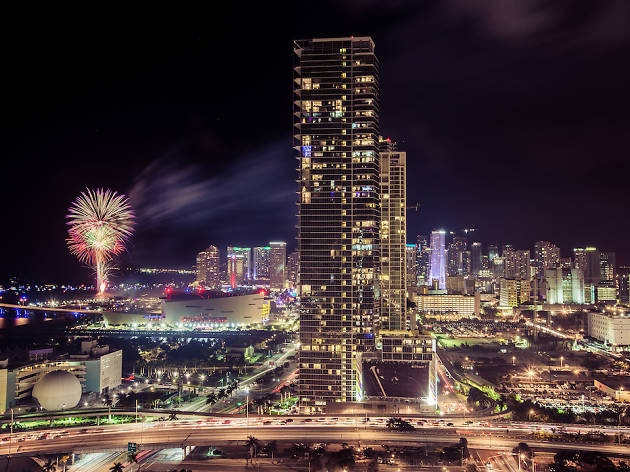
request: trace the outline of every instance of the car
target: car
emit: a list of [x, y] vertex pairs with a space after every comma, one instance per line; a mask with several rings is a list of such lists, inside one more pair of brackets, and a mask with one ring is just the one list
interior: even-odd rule
[[272, 421], [268, 420], [267, 420], [263, 422], [264, 425], [268, 425], [272, 424]]
[[293, 422], [293, 419], [292, 418], [288, 418], [284, 421], [287, 423], [289, 423]]

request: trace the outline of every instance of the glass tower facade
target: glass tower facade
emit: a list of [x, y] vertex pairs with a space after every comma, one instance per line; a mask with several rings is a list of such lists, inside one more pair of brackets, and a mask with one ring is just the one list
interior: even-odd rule
[[438, 283], [438, 289], [442, 290], [446, 290], [446, 261], [445, 240], [446, 232], [443, 230], [436, 230], [431, 233], [430, 252], [430, 278], [431, 286], [436, 280]]
[[298, 200], [298, 244], [300, 256], [300, 284], [301, 302], [300, 315], [299, 392], [301, 410], [307, 412], [322, 410], [327, 403], [356, 400], [359, 386], [355, 361], [357, 353], [374, 350], [374, 322], [377, 312], [375, 289], [379, 267], [379, 210], [378, 107], [379, 68], [373, 41], [368, 37], [337, 38], [297, 40], [294, 44], [294, 148], [298, 162], [299, 179]]

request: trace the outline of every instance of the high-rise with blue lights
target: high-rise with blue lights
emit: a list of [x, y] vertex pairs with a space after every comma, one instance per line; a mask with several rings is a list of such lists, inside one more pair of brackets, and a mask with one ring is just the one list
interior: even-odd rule
[[431, 233], [430, 254], [430, 281], [432, 286], [436, 280], [440, 290], [446, 290], [446, 260], [445, 241], [446, 231], [442, 230], [436, 230]]

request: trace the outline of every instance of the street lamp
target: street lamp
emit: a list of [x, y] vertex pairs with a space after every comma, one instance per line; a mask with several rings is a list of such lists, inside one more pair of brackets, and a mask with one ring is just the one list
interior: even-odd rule
[[515, 363], [515, 356], [512, 356], [512, 364], [514, 367]]
[[560, 358], [561, 367], [562, 369], [563, 365], [564, 358], [562, 355]]

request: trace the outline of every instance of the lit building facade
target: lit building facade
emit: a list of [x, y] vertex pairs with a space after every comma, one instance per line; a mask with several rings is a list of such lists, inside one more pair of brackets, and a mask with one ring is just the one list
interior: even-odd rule
[[197, 254], [196, 263], [196, 280], [199, 284], [213, 289], [217, 289], [221, 287], [220, 264], [220, 257], [218, 248], [211, 245], [204, 251]]
[[270, 274], [270, 246], [266, 246], [262, 247], [253, 247], [253, 279], [257, 281], [264, 280], [269, 280]]
[[417, 246], [418, 256], [417, 261], [418, 283], [420, 285], [429, 285], [429, 272], [430, 250], [430, 246], [426, 235], [418, 235], [417, 240]]
[[464, 265], [463, 254], [467, 246], [467, 241], [465, 237], [454, 237], [448, 248], [447, 255], [447, 275], [451, 276], [464, 275]]
[[584, 278], [581, 269], [571, 268], [573, 269], [564, 269], [560, 267], [545, 270], [546, 290], [546, 295], [545, 299], [547, 304], [584, 304]]
[[560, 266], [560, 248], [557, 246], [547, 241], [537, 241], [534, 246], [534, 259], [537, 276], [543, 276], [546, 270], [558, 267]]
[[505, 307], [515, 307], [530, 303], [531, 286], [529, 280], [509, 278], [502, 278], [500, 281], [500, 306]]
[[270, 288], [273, 290], [282, 290], [285, 288], [286, 278], [286, 242], [270, 242], [269, 265], [269, 270]]
[[233, 289], [240, 285], [241, 285], [250, 280], [251, 256], [251, 248], [247, 248], [232, 246], [227, 247], [227, 275], [228, 283]]
[[436, 315], [457, 318], [477, 316], [480, 314], [480, 297], [478, 292], [473, 295], [451, 294], [419, 294], [416, 298], [416, 302], [419, 312], [431, 315]]
[[616, 314], [593, 312], [588, 312], [588, 335], [606, 344], [610, 345], [614, 348], [622, 347], [626, 347], [630, 345], [630, 314]]
[[473, 242], [471, 245], [471, 271], [472, 275], [478, 275], [482, 267], [482, 242]]
[[379, 324], [380, 330], [403, 330], [407, 328], [406, 313], [406, 280], [409, 261], [407, 258], [406, 233], [406, 152], [380, 152], [380, 187], [381, 191], [380, 240], [380, 303]]
[[287, 260], [287, 275], [289, 283], [292, 288], [297, 288], [299, 285], [299, 252], [295, 251], [288, 255]]
[[442, 290], [446, 290], [446, 260], [445, 241], [446, 231], [442, 230], [436, 230], [431, 233], [430, 258], [430, 265], [429, 272], [430, 284], [433, 285], [437, 280], [438, 289]]
[[375, 286], [380, 267], [379, 254], [380, 211], [378, 141], [379, 132], [378, 107], [379, 69], [374, 43], [368, 36], [339, 38], [297, 40], [294, 49], [294, 148], [298, 158], [299, 175], [298, 250], [300, 254], [300, 287], [301, 295], [300, 320], [299, 385], [300, 407], [305, 412], [321, 411], [329, 403], [351, 401], [357, 399], [356, 353], [374, 350], [374, 320], [378, 307], [375, 298]]

